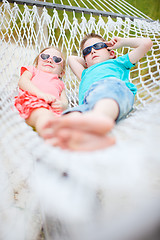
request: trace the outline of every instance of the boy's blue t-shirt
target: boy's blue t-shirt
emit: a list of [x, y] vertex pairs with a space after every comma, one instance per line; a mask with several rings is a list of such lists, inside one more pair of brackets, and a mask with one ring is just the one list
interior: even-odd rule
[[137, 89], [135, 85], [129, 82], [129, 70], [135, 65], [130, 62], [129, 58], [128, 53], [115, 59], [110, 59], [106, 61], [99, 63], [97, 63], [86, 69], [82, 72], [81, 80], [79, 88], [79, 104], [80, 106], [83, 102], [83, 101], [86, 91], [88, 91], [90, 87], [93, 83], [103, 79], [106, 79], [111, 77], [115, 77], [125, 82], [126, 85], [133, 93], [135, 95], [137, 91]]

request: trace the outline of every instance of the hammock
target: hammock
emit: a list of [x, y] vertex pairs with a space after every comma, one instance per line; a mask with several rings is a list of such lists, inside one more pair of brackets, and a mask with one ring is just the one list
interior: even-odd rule
[[[98, 240], [109, 239], [116, 240], [136, 238], [151, 234], [150, 240], [154, 240], [153, 236], [159, 224], [160, 177], [158, 169], [160, 165], [159, 156], [160, 152], [158, 142], [160, 138], [160, 111], [159, 107], [160, 95], [160, 71], [159, 67], [160, 57], [160, 21], [154, 21], [144, 14], [123, 0], [113, 1], [94, 0], [80, 1], [72, 0], [49, 2], [25, 0], [8, 1], [4, 0], [0, 5], [0, 135], [0, 178], [1, 182], [0, 193], [2, 197], [0, 205], [0, 239], [5, 240], [31, 240], [38, 239], [42, 224], [45, 232], [45, 239], [66, 240], [92, 239]], [[124, 37], [150, 37], [153, 42], [153, 47], [139, 62], [132, 70], [130, 74], [130, 79], [138, 88], [135, 104], [135, 110], [130, 117], [117, 125], [113, 132], [117, 139], [117, 144], [111, 148], [93, 153], [75, 153], [48, 146], [20, 117], [14, 108], [13, 101], [17, 91], [17, 85], [19, 77], [19, 70], [22, 65], [30, 65], [39, 51], [49, 45], [54, 45], [62, 50], [66, 57], [72, 54], [80, 55], [79, 44], [85, 34], [93, 31], [110, 40], [114, 35]], [[65, 76], [63, 80], [66, 86], [70, 107], [78, 104], [78, 92], [79, 82], [67, 66]], [[120, 56], [128, 52], [131, 48], [123, 48], [116, 51], [116, 55]]]

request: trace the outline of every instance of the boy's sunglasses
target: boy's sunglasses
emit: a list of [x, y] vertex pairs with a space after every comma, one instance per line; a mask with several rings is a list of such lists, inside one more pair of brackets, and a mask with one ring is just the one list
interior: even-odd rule
[[[60, 64], [63, 60], [61, 57], [54, 56], [52, 57], [53, 61], [57, 64]], [[40, 53], [40, 56], [42, 60], [46, 60], [50, 58], [50, 56], [51, 55], [42, 53], [41, 55]]]
[[88, 47], [87, 47], [82, 51], [83, 55], [84, 56], [89, 55], [87, 54], [91, 53], [92, 48], [95, 48], [93, 49], [97, 50], [104, 48], [107, 48], [108, 47], [104, 42], [101, 42], [97, 43]]

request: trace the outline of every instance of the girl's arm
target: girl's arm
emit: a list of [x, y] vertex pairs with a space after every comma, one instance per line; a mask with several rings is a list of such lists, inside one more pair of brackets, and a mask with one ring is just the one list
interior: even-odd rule
[[68, 108], [68, 101], [65, 90], [63, 88], [60, 98], [61, 102], [62, 100], [62, 106], [63, 104], [62, 110], [64, 110]]
[[39, 98], [44, 100], [49, 103], [52, 102], [54, 102], [56, 99], [53, 95], [44, 93], [37, 88], [32, 82], [31, 80], [32, 76], [32, 73], [26, 70], [22, 75], [19, 80], [18, 86], [22, 89], [22, 90], [27, 91], [33, 95], [37, 96]]
[[63, 89], [59, 100], [57, 99], [53, 104], [52, 102], [52, 106], [51, 104], [52, 108], [58, 112], [60, 112], [66, 110], [68, 107], [68, 100], [64, 89]]
[[131, 62], [131, 63], [135, 64], [138, 61], [149, 51], [153, 44], [151, 40], [152, 39], [146, 38], [126, 38], [114, 37], [111, 41], [107, 42], [107, 43], [109, 47], [108, 48], [109, 50], [116, 49], [122, 47], [128, 47], [135, 48], [130, 52], [129, 53], [129, 58]]
[[83, 58], [76, 56], [69, 56], [68, 58], [68, 62], [70, 67], [73, 72], [78, 78], [80, 80], [81, 80], [81, 76], [83, 71], [86, 67], [85, 60]]
[[21, 88], [23, 90], [27, 91], [32, 94], [37, 96], [40, 92], [40, 90], [31, 82], [32, 74], [32, 73], [26, 70], [21, 76], [18, 83], [19, 88]]

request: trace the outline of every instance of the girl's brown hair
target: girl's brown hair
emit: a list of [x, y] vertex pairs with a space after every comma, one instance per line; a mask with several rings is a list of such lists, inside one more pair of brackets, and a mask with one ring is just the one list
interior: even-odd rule
[[47, 47], [42, 50], [41, 51], [37, 56], [34, 61], [33, 63], [35, 66], [36, 68], [38, 64], [38, 59], [40, 54], [44, 52], [45, 50], [53, 48], [54, 49], [60, 52], [61, 56], [63, 59], [63, 71], [65, 68], [66, 63], [63, 53], [60, 51], [61, 50], [53, 46], [48, 46], [50, 47]]

